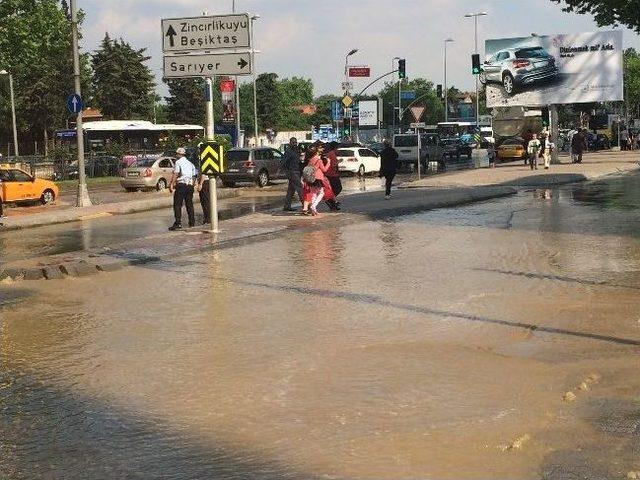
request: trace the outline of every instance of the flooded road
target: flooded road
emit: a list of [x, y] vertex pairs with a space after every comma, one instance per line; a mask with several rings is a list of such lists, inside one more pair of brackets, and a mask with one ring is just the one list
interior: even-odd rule
[[[51, 255], [74, 252], [103, 247], [139, 238], [167, 233], [167, 229], [173, 222], [173, 210], [169, 208], [132, 214], [92, 218], [79, 222], [31, 228], [24, 230], [0, 231], [0, 263], [26, 259], [44, 255]], [[219, 220], [235, 218], [259, 211], [283, 207], [287, 183], [280, 182], [265, 189], [244, 188], [241, 196], [219, 201]], [[366, 191], [382, 191], [381, 181], [377, 178], [369, 176], [363, 179], [351, 176], [343, 178], [344, 195]], [[197, 193], [194, 197], [197, 226], [202, 224], [202, 212]], [[408, 180], [411, 175], [399, 175], [397, 183]]]
[[88, 278], [0, 285], [0, 478], [23, 479], [57, 478], [260, 479], [501, 478], [588, 479], [623, 478], [638, 470], [640, 333], [640, 176], [546, 190], [525, 190], [516, 196], [457, 208], [314, 230], [305, 230], [175, 261], [161, 262]]

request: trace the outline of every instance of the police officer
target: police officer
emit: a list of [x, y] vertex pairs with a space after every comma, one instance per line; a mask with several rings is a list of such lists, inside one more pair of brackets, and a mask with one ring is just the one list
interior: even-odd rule
[[181, 220], [182, 214], [182, 205], [185, 204], [188, 216], [189, 223], [189, 227], [195, 227], [195, 216], [193, 203], [194, 187], [194, 180], [197, 175], [197, 171], [195, 167], [186, 157], [186, 150], [183, 148], [177, 148], [176, 153], [179, 158], [176, 162], [169, 187], [170, 192], [174, 192], [174, 200], [173, 204], [175, 220], [173, 225], [168, 229], [172, 231], [182, 229], [182, 224]]

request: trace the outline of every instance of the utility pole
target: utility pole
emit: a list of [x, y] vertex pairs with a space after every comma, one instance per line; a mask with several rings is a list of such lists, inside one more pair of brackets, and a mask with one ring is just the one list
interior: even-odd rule
[[[207, 141], [214, 142], [215, 140], [215, 126], [213, 102], [213, 87], [215, 83], [215, 78], [208, 77], [205, 79], [207, 92], [206, 113], [207, 122], [206, 129], [206, 133]], [[211, 216], [211, 230], [214, 234], [219, 232], [218, 223], [219, 225], [217, 203], [217, 178], [211, 175], [209, 178], [209, 200]]]
[[[92, 204], [88, 192], [86, 182], [83, 127], [82, 114], [82, 109], [77, 113], [76, 122], [77, 152], [78, 168], [78, 176], [79, 178], [78, 185], [76, 207], [82, 207], [91, 206]], [[72, 43], [74, 70], [74, 75], [75, 93], [81, 98], [81, 84], [79, 60], [78, 39], [78, 29], [76, 0], [70, 0], [72, 35]]]
[[254, 15], [251, 17], [250, 34], [251, 56], [252, 69], [253, 85], [253, 93], [254, 115], [254, 129], [255, 147], [258, 147], [258, 139], [259, 135], [258, 130], [258, 123], [257, 100], [256, 71], [255, 58], [255, 47], [254, 24], [255, 20], [259, 19], [261, 17], [258, 15]]
[[444, 96], [445, 102], [444, 100], [445, 110], [445, 122], [448, 122], [448, 96], [447, 73], [447, 44], [455, 41], [450, 38], [444, 41]]
[[[478, 17], [489, 15], [485, 12], [479, 12], [477, 13], [472, 13], [464, 15], [467, 18], [474, 18], [474, 28], [475, 48], [474, 53], [478, 55], [478, 32], [477, 34], [478, 26]], [[478, 75], [475, 75], [476, 101], [476, 128], [479, 128], [479, 82]]]
[[[241, 123], [240, 100], [239, 77], [235, 76], [234, 78], [235, 82], [235, 92], [236, 114], [236, 147], [241, 147]], [[232, 0], [232, 13], [236, 12], [236, 8], [235, 0]]]

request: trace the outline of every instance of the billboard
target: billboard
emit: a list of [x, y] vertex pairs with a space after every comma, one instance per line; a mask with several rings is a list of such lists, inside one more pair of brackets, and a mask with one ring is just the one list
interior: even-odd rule
[[599, 32], [487, 40], [485, 48], [486, 55], [479, 78], [486, 87], [487, 107], [506, 107], [515, 106], [536, 107], [559, 104], [581, 103], [623, 100], [623, 44], [621, 31], [603, 31]]
[[378, 126], [378, 100], [364, 100], [359, 102], [358, 106], [359, 113], [358, 111], [359, 126]]
[[227, 79], [220, 82], [220, 88], [222, 99], [222, 122], [228, 124], [234, 124], [236, 119], [235, 96], [235, 81], [231, 79]]

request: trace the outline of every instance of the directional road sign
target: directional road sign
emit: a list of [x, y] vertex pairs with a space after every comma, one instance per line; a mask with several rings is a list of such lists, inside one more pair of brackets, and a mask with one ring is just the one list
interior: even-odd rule
[[339, 121], [342, 117], [342, 108], [339, 100], [333, 100], [331, 104], [331, 116], [333, 121], [335, 122]]
[[80, 113], [83, 109], [84, 105], [81, 96], [77, 94], [72, 94], [67, 97], [66, 103], [67, 107], [70, 113], [76, 114]]
[[216, 176], [224, 172], [224, 150], [223, 146], [215, 142], [205, 142], [200, 145], [200, 167], [203, 175], [212, 175]]
[[164, 77], [169, 78], [210, 77], [217, 75], [248, 75], [252, 73], [251, 54], [247, 52], [241, 53], [204, 54], [196, 55], [173, 55], [164, 57]]
[[414, 91], [402, 91], [401, 94], [401, 98], [404, 100], [412, 100], [416, 99], [416, 92]]
[[237, 48], [250, 48], [250, 19], [249, 14], [234, 14], [236, 15], [208, 16], [168, 19], [161, 20], [162, 27], [163, 52], [181, 52]]
[[349, 67], [348, 70], [348, 76], [351, 78], [366, 77], [370, 77], [370, 67], [366, 66], [358, 66], [356, 67]]

